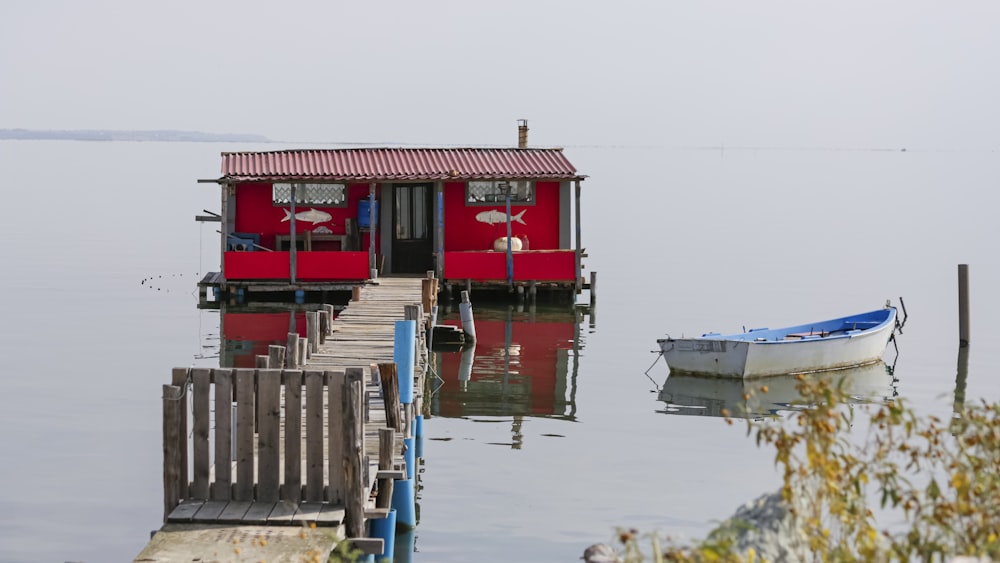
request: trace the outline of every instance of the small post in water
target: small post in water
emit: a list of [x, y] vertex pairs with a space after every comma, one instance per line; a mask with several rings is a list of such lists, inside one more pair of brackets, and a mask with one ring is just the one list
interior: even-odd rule
[[958, 264], [958, 291], [959, 319], [960, 347], [968, 347], [970, 340], [969, 307], [969, 289], [968, 264]]

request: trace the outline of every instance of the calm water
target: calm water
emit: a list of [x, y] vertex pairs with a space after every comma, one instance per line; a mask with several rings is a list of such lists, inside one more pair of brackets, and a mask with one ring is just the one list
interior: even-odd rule
[[[683, 536], [701, 536], [740, 504], [777, 487], [771, 452], [758, 450], [739, 425], [727, 426], [718, 417], [670, 415], [657, 394], [667, 370], [652, 352], [657, 337], [797, 323], [867, 310], [903, 296], [910, 318], [900, 342], [895, 391], [925, 412], [946, 415], [952, 410], [957, 355], [956, 264], [970, 264], [973, 317], [967, 397], [998, 399], [1000, 375], [989, 351], [998, 334], [1000, 271], [997, 256], [1000, 156], [995, 152], [619, 149], [566, 149], [584, 175], [583, 232], [587, 268], [599, 271], [599, 304], [593, 316], [578, 320], [566, 311], [475, 308], [493, 342], [480, 348], [468, 379], [462, 374], [459, 354], [440, 355], [441, 378], [425, 422], [419, 516], [411, 561], [577, 561], [588, 544], [608, 540], [619, 525]], [[218, 269], [216, 227], [192, 221], [204, 209], [218, 211], [218, 188], [195, 181], [218, 176], [220, 151], [278, 149], [275, 145], [41, 142], [0, 142], [0, 159], [8, 194], [0, 254], [5, 273], [0, 300], [4, 369], [0, 384], [0, 562], [131, 561], [161, 522], [160, 389], [174, 366], [219, 365], [219, 312], [198, 311], [195, 283], [202, 272]]]

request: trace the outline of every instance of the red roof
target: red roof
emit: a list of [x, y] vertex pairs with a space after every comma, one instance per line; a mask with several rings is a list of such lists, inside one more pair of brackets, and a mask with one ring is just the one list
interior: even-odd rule
[[266, 181], [304, 179], [317, 180], [366, 181], [504, 179], [583, 179], [560, 149], [474, 148], [353, 148], [349, 149], [298, 150], [222, 153], [222, 180], [237, 181]]

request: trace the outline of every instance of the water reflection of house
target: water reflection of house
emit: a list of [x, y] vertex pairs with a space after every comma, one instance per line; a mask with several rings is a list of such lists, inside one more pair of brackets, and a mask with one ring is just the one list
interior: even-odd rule
[[220, 329], [222, 341], [220, 349], [220, 368], [254, 368], [256, 355], [268, 355], [270, 345], [286, 345], [289, 332], [295, 332], [301, 336], [306, 336], [306, 327], [305, 308], [276, 304], [272, 307], [248, 309], [244, 308], [228, 308], [223, 304], [220, 311]]
[[[589, 287], [582, 276], [584, 251], [580, 246], [580, 186], [583, 179], [560, 148], [528, 148], [526, 122], [517, 148], [348, 148], [222, 153], [222, 177], [200, 181], [221, 186], [221, 213], [198, 219], [219, 222], [222, 236], [221, 271], [207, 274], [198, 285], [206, 307], [209, 288], [225, 300], [240, 300], [247, 294], [348, 290], [380, 275], [435, 273], [443, 288], [454, 286], [504, 289], [519, 285], [540, 291], [572, 296]], [[512, 239], [510, 253], [506, 248], [508, 231]]]
[[[479, 416], [533, 416], [575, 419], [576, 378], [582, 344], [579, 319], [575, 311], [564, 309], [518, 313], [512, 307], [501, 310], [481, 308], [475, 310], [476, 342], [474, 348], [467, 348], [464, 352], [436, 352], [437, 370], [442, 380], [432, 384], [431, 414], [446, 417]], [[459, 324], [457, 320], [445, 318], [441, 324]]]

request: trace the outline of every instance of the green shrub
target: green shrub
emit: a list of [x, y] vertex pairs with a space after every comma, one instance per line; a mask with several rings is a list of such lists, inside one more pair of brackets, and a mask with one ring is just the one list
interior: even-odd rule
[[[957, 555], [1000, 557], [1000, 404], [983, 402], [964, 405], [952, 420], [918, 416], [902, 399], [893, 399], [881, 405], [858, 409], [867, 415], [868, 430], [861, 440], [851, 439], [849, 430], [855, 422], [855, 409], [845, 409], [845, 391], [827, 381], [798, 376], [802, 407], [788, 418], [747, 423], [747, 436], [755, 436], [758, 446], [772, 448], [782, 479], [781, 496], [787, 505], [793, 524], [815, 561], [934, 561]], [[633, 530], [618, 532], [623, 561], [761, 561], [760, 549], [737, 550], [733, 526], [731, 522], [691, 545], [677, 545], [654, 534], [644, 536]], [[877, 503], [881, 512], [901, 514], [903, 525], [891, 530], [877, 526], [871, 503]], [[653, 551], [648, 555], [641, 549], [647, 538]]]

